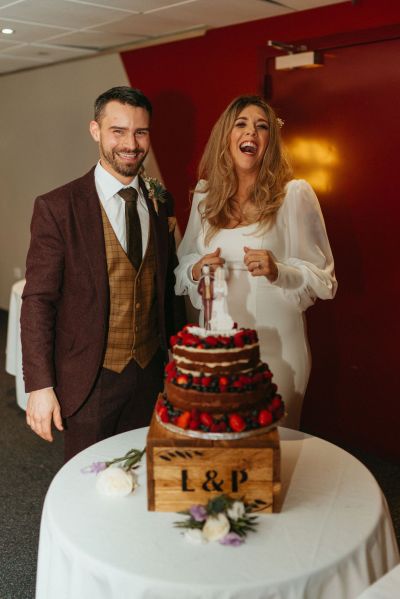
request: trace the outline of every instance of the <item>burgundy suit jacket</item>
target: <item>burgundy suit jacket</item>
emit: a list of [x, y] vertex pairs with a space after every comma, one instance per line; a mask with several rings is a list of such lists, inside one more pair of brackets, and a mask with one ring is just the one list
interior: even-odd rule
[[[27, 259], [26, 284], [24, 289], [21, 317], [21, 332], [25, 386], [27, 392], [53, 386], [61, 405], [62, 415], [67, 418], [78, 409], [90, 393], [103, 361], [107, 338], [109, 307], [109, 291], [104, 237], [100, 203], [96, 190], [93, 168], [88, 174], [36, 199], [31, 226], [31, 241]], [[160, 345], [166, 351], [168, 338], [182, 323], [175, 323], [174, 315], [183, 316], [182, 304], [177, 306], [173, 291], [174, 281], [173, 270], [177, 263], [173, 234], [168, 231], [168, 216], [172, 216], [172, 197], [167, 193], [167, 202], [159, 204], [159, 210], [157, 215], [142, 180], [141, 185], [149, 209], [150, 221], [155, 233], [157, 264], [157, 290]]]

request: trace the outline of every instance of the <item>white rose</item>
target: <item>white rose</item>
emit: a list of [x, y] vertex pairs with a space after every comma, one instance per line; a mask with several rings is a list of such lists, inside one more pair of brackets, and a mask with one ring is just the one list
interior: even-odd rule
[[226, 515], [221, 513], [216, 516], [209, 516], [203, 528], [203, 534], [204, 538], [208, 541], [217, 541], [222, 538], [228, 533], [230, 529], [230, 525]]
[[135, 473], [131, 471], [128, 472], [119, 467], [109, 467], [98, 474], [96, 478], [96, 489], [101, 494], [109, 496], [125, 496], [132, 492], [137, 486], [137, 477]]
[[187, 529], [185, 533], [185, 539], [193, 544], [203, 544], [207, 542], [203, 535], [202, 530], [198, 529]]
[[243, 503], [239, 501], [235, 501], [232, 505], [227, 511], [227, 513], [228, 517], [235, 521], [244, 516], [245, 512], [245, 508]]

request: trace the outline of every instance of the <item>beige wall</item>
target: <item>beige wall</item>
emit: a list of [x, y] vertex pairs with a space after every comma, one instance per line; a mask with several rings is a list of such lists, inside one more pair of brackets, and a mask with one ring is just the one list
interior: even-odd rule
[[[17, 279], [24, 277], [26, 255], [29, 243], [29, 227], [35, 197], [85, 173], [97, 161], [97, 149], [88, 132], [88, 123], [92, 117], [93, 100], [105, 90], [115, 85], [130, 85], [118, 53], [38, 69], [28, 72], [0, 77], [0, 118], [1, 122], [0, 153], [0, 308], [8, 309], [10, 288]], [[147, 170], [156, 177], [158, 168], [151, 160]]]

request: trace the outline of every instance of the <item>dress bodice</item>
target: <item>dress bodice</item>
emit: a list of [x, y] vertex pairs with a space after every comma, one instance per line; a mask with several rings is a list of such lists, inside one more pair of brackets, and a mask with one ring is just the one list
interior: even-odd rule
[[279, 255], [283, 249], [283, 242], [279, 238], [278, 229], [272, 227], [266, 230], [259, 230], [258, 222], [244, 226], [228, 229], [226, 228], [220, 229], [207, 245], [205, 245], [203, 233], [198, 236], [196, 245], [198, 253], [202, 255], [212, 252], [219, 248], [221, 249], [221, 255], [224, 259], [228, 270], [247, 270], [244, 264], [244, 246], [248, 247], [252, 249], [267, 249]]
[[256, 229], [256, 224], [252, 224], [246, 226], [229, 229], [220, 229], [206, 247], [203, 235], [199, 236], [197, 243], [198, 252], [202, 254], [212, 252], [219, 248], [221, 249], [221, 255], [226, 262], [227, 269], [233, 268], [239, 270], [245, 269], [244, 260], [244, 246], [253, 246], [253, 234]]

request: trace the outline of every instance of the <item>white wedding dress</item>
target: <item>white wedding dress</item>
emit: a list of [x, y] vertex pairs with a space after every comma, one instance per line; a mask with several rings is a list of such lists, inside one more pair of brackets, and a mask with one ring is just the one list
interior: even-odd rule
[[[176, 269], [176, 294], [181, 295], [188, 294], [194, 307], [202, 310], [202, 301], [191, 275], [192, 266], [204, 255], [220, 247], [227, 271], [228, 296], [227, 301], [229, 313], [238, 326], [256, 329], [259, 336], [262, 360], [268, 363], [273, 374], [273, 379], [285, 403], [287, 414], [284, 425], [294, 429], [299, 427], [302, 403], [310, 372], [311, 358], [307, 337], [304, 311], [315, 302], [316, 298], [329, 299], [335, 295], [337, 285], [334, 273], [333, 259], [320, 207], [316, 195], [308, 183], [303, 180], [293, 180], [288, 183], [286, 195], [273, 226], [260, 234], [256, 224], [230, 229], [221, 229], [205, 246], [205, 232], [207, 225], [202, 225], [198, 204], [206, 197], [201, 191], [202, 181], [197, 187], [186, 232], [178, 249], [179, 265]], [[251, 276], [244, 264], [244, 246], [271, 251], [276, 259], [279, 273], [276, 281], [272, 283], [264, 276]]]

